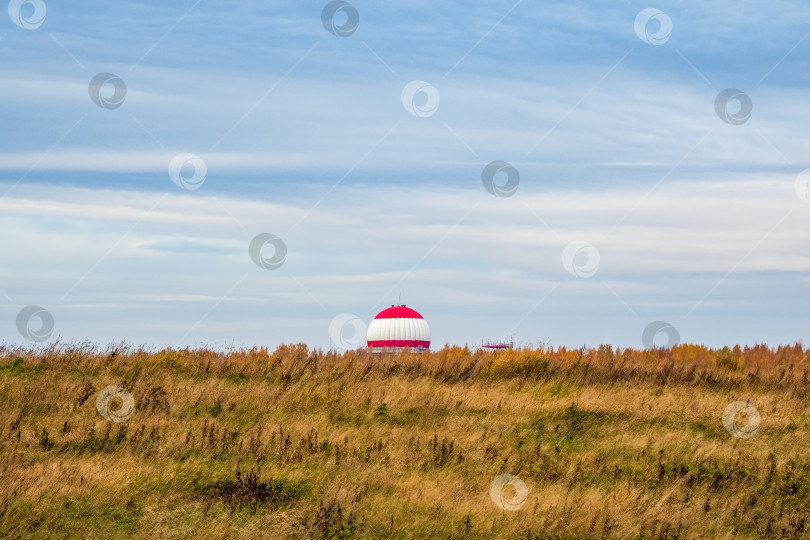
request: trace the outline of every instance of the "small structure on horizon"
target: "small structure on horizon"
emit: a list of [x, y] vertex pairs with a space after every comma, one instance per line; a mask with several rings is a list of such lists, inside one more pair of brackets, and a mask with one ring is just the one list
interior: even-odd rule
[[511, 349], [513, 348], [513, 341], [511, 335], [508, 341], [493, 342], [488, 340], [486, 342], [482, 341], [482, 348], [490, 350]]
[[430, 341], [430, 332], [426, 320], [416, 311], [403, 305], [393, 306], [380, 312], [369, 324], [367, 332], [367, 345], [375, 353], [399, 351], [405, 349], [415, 352], [421, 353], [429, 349]]

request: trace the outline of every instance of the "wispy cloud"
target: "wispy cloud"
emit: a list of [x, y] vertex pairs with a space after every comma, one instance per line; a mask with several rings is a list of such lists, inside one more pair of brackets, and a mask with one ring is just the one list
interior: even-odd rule
[[[33, 297], [45, 304], [52, 292], [67, 288], [84, 274], [83, 282], [60, 307], [76, 321], [85, 320], [88, 336], [102, 338], [112, 334], [108, 325], [81, 306], [114, 302], [137, 313], [164, 305], [194, 314], [194, 303], [213, 294], [223, 282], [248, 274], [246, 281], [228, 297], [229, 318], [269, 318], [272, 313], [306, 316], [307, 306], [320, 304], [336, 314], [352, 308], [366, 316], [370, 305], [396, 300], [388, 297], [405, 291], [405, 299], [440, 314], [455, 312], [459, 327], [445, 329], [447, 339], [465, 339], [464, 326], [480, 324], [481, 315], [469, 311], [472, 306], [487, 306], [508, 319], [529, 309], [525, 304], [555, 283], [563, 284], [544, 305], [564, 313], [584, 301], [595, 302], [593, 313], [578, 315], [581, 324], [612, 328], [621, 335], [626, 320], [605, 321], [603, 311], [621, 300], [643, 316], [652, 316], [664, 305], [667, 312], [683, 314], [709, 290], [711, 280], [727, 275], [733, 290], [737, 279], [777, 272], [790, 276], [810, 271], [810, 257], [804, 253], [808, 216], [789, 179], [750, 178], [730, 190], [728, 182], [673, 182], [649, 196], [643, 208], [611, 235], [607, 223], [616, 223], [645, 191], [629, 189], [609, 194], [594, 191], [527, 194], [521, 199], [499, 200], [480, 190], [429, 191], [403, 188], [347, 188], [335, 193], [334, 201], [314, 210], [294, 233], [285, 228], [309, 210], [299, 204], [229, 198], [221, 200], [226, 207], [239, 209], [241, 221], [254, 233], [268, 231], [283, 237], [289, 248], [289, 258], [279, 272], [261, 271], [252, 264], [246, 252], [251, 235], [235, 226], [212, 197], [28, 186], [23, 197], [0, 201], [4, 227], [23, 232], [7, 241], [5, 288], [12, 297]], [[561, 258], [566, 243], [583, 239], [598, 248], [602, 259], [597, 275], [580, 281], [566, 273]], [[725, 284], [712, 293], [720, 303], [705, 302], [697, 316], [760, 318], [760, 306], [743, 307], [728, 298]], [[230, 337], [244, 343], [285, 341], [286, 324], [259, 339], [242, 330]], [[315, 324], [298, 335], [311, 343], [322, 343], [328, 336]], [[27, 277], [48, 268], [49, 282], [32, 291]], [[171, 330], [165, 329], [147, 341], [171, 340]], [[86, 276], [88, 264], [106, 253], [105, 260]], [[788, 206], [796, 212], [772, 231]], [[202, 325], [209, 337], [227, 338], [216, 329]], [[93, 223], [98, 231], [90, 242], [85, 230]], [[538, 214], [555, 227], [554, 233], [536, 218]], [[143, 218], [160, 196], [161, 204]], [[441, 249], [430, 249], [442, 235]], [[786, 279], [783, 287], [795, 286], [793, 278]], [[277, 306], [262, 316], [262, 306]], [[525, 328], [517, 332], [527, 337], [533, 333]], [[547, 317], [549, 312], [540, 310], [536, 317]], [[124, 280], [126, 288], [112, 286]], [[761, 237], [770, 230], [767, 243]]]

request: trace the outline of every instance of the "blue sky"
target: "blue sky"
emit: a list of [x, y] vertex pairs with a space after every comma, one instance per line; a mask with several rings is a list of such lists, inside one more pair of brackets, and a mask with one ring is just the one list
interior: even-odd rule
[[[53, 315], [52, 339], [143, 343], [153, 346], [250, 346], [302, 341], [316, 347], [345, 346], [351, 339], [330, 332], [330, 321], [347, 312], [365, 322], [399, 298], [429, 319], [434, 346], [513, 336], [521, 344], [642, 346], [642, 331], [659, 319], [677, 328], [681, 341], [714, 344], [792, 343], [807, 337], [810, 201], [800, 173], [809, 167], [806, 132], [810, 121], [810, 7], [800, 2], [581, 2], [493, 1], [482, 7], [459, 2], [350, 3], [360, 17], [356, 31], [343, 38], [332, 34], [321, 24], [325, 2], [87, 2], [69, 5], [45, 1], [23, 4], [17, 22], [34, 21], [46, 9], [42, 25], [25, 30], [7, 16], [0, 24], [2, 146], [0, 150], [0, 219], [6, 233], [0, 237], [0, 340], [26, 344], [15, 323], [21, 309], [36, 304]], [[277, 235], [287, 245], [287, 258], [278, 270], [260, 269], [247, 254], [251, 239], [262, 232]], [[519, 171], [520, 185], [511, 197], [495, 197], [482, 186], [482, 169], [498, 159]], [[720, 119], [714, 101], [725, 88], [739, 88], [754, 104], [750, 117], [737, 126]], [[115, 108], [100, 107], [90, 98], [88, 83], [99, 73], [115, 74], [127, 87], [124, 102]], [[185, 190], [171, 180], [168, 167], [177, 154], [194, 154], [206, 167], [199, 189]], [[647, 43], [634, 27], [638, 14], [655, 7], [673, 26], [661, 44]], [[429, 84], [440, 100], [420, 117], [405, 109], [402, 92], [414, 80]], [[563, 259], [568, 245], [587, 246], [573, 260]], [[643, 27], [654, 36], [660, 28], [654, 19]], [[404, 103], [424, 107], [425, 93]]]

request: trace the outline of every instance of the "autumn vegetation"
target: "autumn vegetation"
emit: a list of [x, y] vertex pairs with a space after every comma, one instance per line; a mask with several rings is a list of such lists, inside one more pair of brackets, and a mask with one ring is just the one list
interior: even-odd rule
[[[367, 351], [325, 352], [298, 343], [269, 350], [150, 350], [124, 345], [56, 344], [43, 347], [0, 346], [0, 537], [17, 538], [561, 538], [810, 538], [810, 352], [801, 345], [712, 349], [699, 345], [680, 345], [668, 350], [538, 348], [488, 352], [450, 346], [420, 355], [408, 353], [373, 355]], [[725, 408], [734, 401], [748, 402], [762, 417], [753, 438], [734, 437], [720, 421]], [[503, 510], [490, 498], [490, 483], [500, 474], [512, 474], [525, 483], [529, 494], [517, 509]], [[109, 421], [97, 410], [98, 393], [114, 384], [134, 398], [134, 408], [126, 421]]]

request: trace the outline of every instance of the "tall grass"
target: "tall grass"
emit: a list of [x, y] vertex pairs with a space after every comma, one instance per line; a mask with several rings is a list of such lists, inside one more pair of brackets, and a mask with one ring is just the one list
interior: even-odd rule
[[[538, 348], [485, 352], [450, 346], [420, 355], [408, 353], [373, 355], [364, 350], [341, 353], [309, 349], [303, 343], [223, 352], [206, 349], [150, 350], [126, 345], [58, 344], [33, 348], [0, 346], [0, 537], [102, 537], [479, 538], [576, 538], [809, 537], [810, 494], [808, 350], [802, 346], [710, 348], [687, 344], [664, 350]], [[733, 437], [720, 422], [724, 409], [733, 401], [748, 401], [762, 415], [760, 428], [752, 438]], [[136, 408], [126, 422], [109, 422], [96, 410], [96, 396], [108, 385], [120, 386], [134, 398]], [[503, 510], [489, 496], [490, 483], [500, 474], [512, 474], [525, 483], [529, 495], [516, 510]]]

